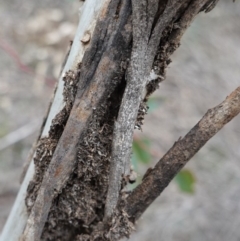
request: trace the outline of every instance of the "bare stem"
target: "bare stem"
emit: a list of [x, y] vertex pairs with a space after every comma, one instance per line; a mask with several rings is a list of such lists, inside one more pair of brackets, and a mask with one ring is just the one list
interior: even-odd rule
[[239, 114], [240, 110], [240, 87], [239, 87], [229, 95], [222, 103], [215, 107], [208, 110], [201, 120], [197, 123], [183, 139], [179, 139], [167, 153], [160, 160], [153, 169], [148, 172], [144, 177], [142, 183], [128, 196], [126, 204], [126, 211], [133, 221], [137, 220], [148, 207], [161, 193], [180, 170], [205, 144], [212, 137], [226, 124]]

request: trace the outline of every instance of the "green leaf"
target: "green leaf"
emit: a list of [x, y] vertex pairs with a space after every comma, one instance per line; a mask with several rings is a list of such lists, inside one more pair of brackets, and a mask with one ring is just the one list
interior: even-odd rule
[[134, 139], [133, 144], [133, 161], [135, 160], [140, 161], [145, 164], [149, 163], [150, 159], [151, 161], [150, 149], [149, 151], [150, 141], [148, 139], [142, 138], [144, 139]]
[[193, 194], [195, 190], [194, 189], [194, 185], [196, 181], [196, 180], [193, 173], [189, 170], [185, 169], [181, 171], [180, 171], [175, 178], [175, 180], [177, 183], [181, 191], [185, 192], [186, 193]]
[[153, 98], [149, 98], [148, 103], [147, 101], [148, 108], [149, 106], [148, 113], [149, 113], [157, 109], [160, 105], [162, 103], [165, 101], [165, 98], [161, 97], [154, 98], [153, 96]]
[[134, 169], [134, 170], [138, 170], [138, 160], [135, 152], [133, 152], [131, 160], [131, 164], [133, 165]]

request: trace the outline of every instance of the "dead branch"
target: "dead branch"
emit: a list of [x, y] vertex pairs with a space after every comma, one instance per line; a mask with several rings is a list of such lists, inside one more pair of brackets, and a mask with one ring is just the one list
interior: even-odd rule
[[[182, 35], [198, 12], [214, 7], [211, 0], [139, 0], [132, 0], [132, 6], [129, 0], [105, 0], [102, 4], [90, 0], [85, 2], [85, 6], [91, 6], [84, 12], [93, 11], [91, 7], [97, 5], [102, 7], [97, 19], [85, 26], [85, 21], [82, 22], [84, 31], [80, 29], [76, 35], [64, 71], [64, 92], [62, 77], [60, 86], [57, 90], [56, 96], [60, 96], [60, 100], [53, 103], [45, 126], [34, 157], [35, 175], [28, 187], [26, 201], [29, 217], [22, 239], [26, 241], [37, 240], [98, 240], [104, 237], [108, 240], [116, 240], [120, 237], [129, 235], [132, 228], [125, 211], [120, 208], [115, 208], [119, 199], [119, 194], [122, 187], [122, 174], [128, 174], [133, 132], [140, 114], [145, 115], [145, 110], [147, 97], [157, 88], [160, 81], [164, 79], [166, 68], [170, 62], [170, 55], [177, 49]], [[139, 214], [132, 202], [129, 210], [134, 209], [133, 220], [144, 211], [140, 206]], [[109, 225], [104, 226], [102, 221], [111, 217], [113, 213], [119, 215], [110, 219]], [[6, 241], [14, 222], [11, 222], [3, 240]], [[18, 233], [25, 227], [26, 212]], [[137, 190], [126, 199], [130, 202], [133, 195]], [[114, 232], [118, 232], [116, 238], [111, 239]], [[33, 172], [32, 162], [29, 169]], [[21, 207], [24, 200], [21, 196]], [[25, 187], [29, 183], [25, 180]]]
[[[119, 192], [121, 188], [122, 176], [129, 175], [131, 150], [132, 145], [134, 128], [140, 104], [144, 97], [144, 94], [151, 71], [155, 54], [161, 38], [162, 32], [173, 18], [179, 8], [179, 3], [173, 3], [169, 1], [163, 13], [157, 26], [158, 32], [151, 36], [153, 26], [156, 13], [160, 2], [155, 0], [148, 4], [148, 1], [144, 0], [133, 0], [132, 5], [133, 42], [130, 65], [128, 70], [127, 83], [119, 112], [117, 121], [115, 122], [113, 139], [112, 156], [112, 160], [110, 170], [110, 180], [105, 210], [106, 218], [110, 218], [118, 202]], [[155, 41], [151, 41], [153, 37]], [[150, 42], [151, 46], [148, 45]]]
[[240, 87], [239, 87], [234, 91], [219, 105], [207, 111], [207, 112], [203, 117], [191, 130], [184, 138], [177, 141], [173, 146], [160, 160], [153, 169], [148, 172], [144, 177], [141, 184], [128, 196], [125, 209], [131, 220], [136, 221], [153, 201], [157, 198], [183, 166], [205, 145], [207, 141], [215, 135], [226, 124], [239, 114], [240, 110]]
[[[87, 131], [91, 122], [91, 117], [96, 115], [101, 109], [111, 93], [119, 83], [123, 76], [124, 72], [120, 71], [121, 59], [125, 59], [128, 54], [128, 49], [130, 45], [131, 28], [124, 28], [129, 20], [130, 11], [128, 2], [123, 7], [123, 16], [119, 13], [120, 17], [115, 26], [110, 24], [118, 7], [118, 0], [105, 5], [101, 11], [99, 17], [91, 42], [91, 47], [86, 52], [83, 58], [81, 68], [77, 72], [81, 72], [76, 97], [63, 132], [55, 150], [50, 163], [45, 173], [41, 183], [40, 188], [37, 192], [37, 196], [33, 206], [23, 235], [22, 240], [26, 241], [35, 240], [40, 240], [44, 227], [54, 200], [66, 185], [76, 166], [77, 156], [79, 143], [84, 139], [84, 135]], [[118, 32], [111, 30], [114, 26]], [[118, 51], [119, 46], [122, 46], [122, 50]], [[112, 53], [118, 53], [118, 57]], [[119, 39], [120, 35], [125, 37]]]
[[[154, 61], [164, 31], [170, 23], [178, 27], [172, 31], [165, 47], [168, 50], [165, 58], [167, 59], [179, 45], [182, 35], [198, 13], [210, 4], [209, 0], [201, 1], [203, 0], [188, 1], [190, 0], [180, 1], [138, 0], [132, 0], [132, 14], [133, 36], [133, 44], [130, 63], [127, 72], [127, 83], [116, 122], [115, 121], [112, 150], [112, 157], [110, 169], [110, 180], [105, 209], [105, 218], [108, 219], [113, 213], [119, 199], [119, 193], [122, 183], [122, 177], [129, 175], [130, 167], [130, 160], [134, 129], [139, 111], [140, 104], [146, 98], [147, 84], [152, 81], [160, 82], [163, 78], [166, 66], [159, 70]], [[173, 23], [177, 18], [181, 18], [177, 23]], [[163, 57], [161, 63], [165, 62]]]

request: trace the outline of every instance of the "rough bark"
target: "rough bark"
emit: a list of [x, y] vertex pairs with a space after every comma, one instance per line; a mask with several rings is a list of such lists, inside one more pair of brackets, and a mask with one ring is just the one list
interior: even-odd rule
[[[133, 224], [150, 204], [162, 191], [180, 169], [196, 152], [210, 138], [239, 111], [235, 103], [239, 101], [239, 89], [220, 106], [208, 112], [195, 128], [183, 139], [178, 141], [149, 174], [145, 175], [142, 184], [128, 196], [123, 190], [130, 175], [130, 164], [131, 148], [134, 128], [140, 129], [147, 110], [147, 100], [149, 95], [157, 89], [159, 84], [165, 77], [171, 54], [179, 47], [181, 38], [197, 14], [202, 11], [210, 11], [218, 1], [216, 0], [106, 0], [100, 13], [93, 33], [86, 31], [83, 38], [76, 40], [85, 46], [85, 53], [80, 63], [75, 63], [75, 67], [70, 69], [64, 69], [64, 87], [58, 88], [57, 92], [62, 91], [63, 108], [56, 113], [50, 110], [46, 124], [49, 128], [44, 129], [45, 136], [39, 140], [34, 158], [35, 168], [35, 174], [28, 187], [26, 202], [29, 218], [22, 237], [22, 241], [55, 240], [118, 240], [123, 237], [128, 237], [133, 229]], [[228, 110], [228, 114], [223, 116], [218, 115], [222, 111]], [[69, 57], [75, 50], [74, 42]]]
[[115, 122], [113, 139], [112, 156], [110, 171], [110, 180], [105, 210], [105, 218], [108, 219], [113, 213], [119, 199], [119, 194], [122, 183], [122, 177], [130, 175], [130, 159], [134, 128], [141, 125], [136, 124], [137, 115], [141, 115], [141, 112], [146, 112], [146, 108], [144, 108], [144, 102], [146, 102], [148, 95], [156, 89], [159, 82], [164, 79], [165, 69], [170, 61], [169, 57], [179, 45], [181, 37], [196, 15], [202, 10], [208, 9], [210, 2], [201, 0], [191, 1], [188, 0], [174, 1], [139, 0], [132, 0], [132, 9], [133, 43], [130, 62], [127, 72], [127, 83], [116, 122]]
[[[72, 81], [78, 83], [75, 100], [69, 110], [58, 114], [55, 121], [60, 128], [63, 126], [61, 137], [57, 134], [58, 143], [53, 143], [53, 149], [49, 151], [55, 154], [41, 168], [41, 159], [36, 158], [35, 161], [40, 178], [36, 175], [28, 190], [27, 204], [30, 215], [24, 234], [24, 240], [38, 239], [49, 240], [94, 240], [99, 238], [114, 239], [129, 235], [132, 228], [130, 223], [127, 219], [123, 219], [124, 213], [121, 209], [116, 210], [116, 206], [121, 198], [120, 192], [124, 185], [122, 177], [129, 174], [129, 164], [134, 126], [138, 118], [141, 102], [146, 102], [146, 95], [155, 90], [165, 74], [165, 68], [170, 61], [169, 57], [178, 46], [181, 36], [197, 13], [209, 5], [209, 1], [191, 0], [181, 1], [133, 1], [116, 0], [107, 2], [99, 18], [88, 49], [83, 58], [80, 69], [72, 77]], [[105, 211], [105, 225], [101, 227]], [[64, 115], [64, 120], [59, 120], [58, 117]], [[55, 133], [55, 127], [53, 121], [52, 128]], [[116, 229], [115, 219], [119, 222]]]
[[[55, 119], [50, 131], [51, 143], [60, 136], [55, 133], [55, 121], [59, 128], [65, 127], [57, 144], [53, 143], [53, 149], [50, 153], [54, 152], [49, 164], [45, 160], [44, 167], [41, 167], [41, 159], [36, 158], [35, 161], [38, 171], [28, 190], [27, 204], [30, 214], [22, 240], [39, 240], [41, 236], [45, 240], [67, 240], [75, 238], [78, 233], [89, 233], [89, 225], [101, 218], [103, 210], [108, 183], [108, 158], [110, 151], [108, 145], [111, 141], [112, 123], [116, 116], [124, 85], [124, 71], [121, 67], [122, 62], [130, 57], [131, 33], [131, 28], [128, 24], [131, 10], [127, 1], [120, 7], [120, 1], [112, 1], [102, 10], [91, 41], [91, 46], [85, 54], [80, 68], [77, 72], [80, 76], [78, 81], [78, 76], [73, 73], [66, 75], [66, 82], [78, 82], [76, 97], [70, 112], [63, 110]], [[118, 86], [118, 92], [114, 91]], [[68, 81], [69, 75], [72, 80]]]

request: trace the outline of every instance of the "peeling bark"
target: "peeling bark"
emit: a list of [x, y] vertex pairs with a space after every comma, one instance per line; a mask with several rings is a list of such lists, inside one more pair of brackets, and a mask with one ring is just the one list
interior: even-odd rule
[[[82, 160], [83, 151], [92, 147], [83, 144], [86, 139], [89, 139], [89, 130], [99, 132], [106, 125], [112, 126], [111, 122], [118, 110], [118, 104], [121, 98], [122, 91], [115, 92], [117, 86], [119, 91], [124, 83], [124, 68], [121, 72], [121, 63], [129, 58], [131, 42], [131, 28], [127, 26], [130, 19], [130, 11], [129, 4], [125, 3], [120, 10], [117, 1], [111, 3], [103, 10], [95, 29], [90, 45], [91, 47], [86, 52], [82, 61], [81, 72], [77, 92], [74, 103], [60, 139], [52, 157], [49, 165], [46, 170], [42, 175], [42, 180], [41, 185], [38, 191], [36, 201], [32, 203], [33, 205], [22, 240], [39, 240], [41, 236], [45, 240], [68, 240], [75, 237], [79, 232], [88, 233], [87, 229], [93, 229], [89, 225], [97, 219], [98, 220], [103, 212], [108, 180], [108, 165], [107, 154], [105, 159], [99, 158], [105, 170], [99, 171], [91, 167], [92, 174], [89, 173], [88, 181], [90, 181], [89, 188], [86, 180], [87, 173], [83, 174], [81, 162], [88, 162], [89, 157], [87, 156]], [[91, 202], [90, 198], [97, 198], [94, 189], [97, 189], [99, 196], [99, 201], [95, 200], [84, 214], [82, 209], [77, 213], [72, 213], [81, 207], [81, 203], [77, 203], [70, 201], [74, 196], [77, 201], [80, 194], [82, 203]], [[82, 182], [84, 191], [78, 192], [74, 189], [76, 183]], [[97, 147], [94, 151], [94, 161], [102, 154]], [[93, 122], [98, 122], [98, 129], [92, 128]], [[102, 119], [106, 114], [110, 119], [105, 121]], [[110, 113], [105, 113], [113, 108], [116, 109]], [[65, 204], [62, 206], [66, 209], [61, 208], [61, 199]], [[111, 102], [116, 104], [110, 108]], [[57, 230], [55, 232], [51, 231], [53, 227]], [[114, 102], [112, 98], [117, 99], [117, 103]], [[68, 225], [70, 219], [73, 225]], [[110, 133], [108, 142], [111, 143]], [[102, 176], [107, 180], [100, 180]], [[118, 11], [119, 17], [115, 18]], [[114, 92], [116, 96], [111, 97]], [[72, 176], [77, 180], [72, 180]], [[92, 192], [92, 197], [88, 195]], [[80, 149], [84, 146], [86, 149]], [[121, 51], [117, 50], [121, 47]]]

